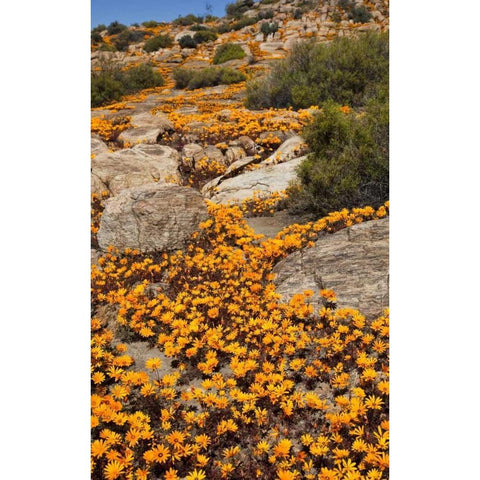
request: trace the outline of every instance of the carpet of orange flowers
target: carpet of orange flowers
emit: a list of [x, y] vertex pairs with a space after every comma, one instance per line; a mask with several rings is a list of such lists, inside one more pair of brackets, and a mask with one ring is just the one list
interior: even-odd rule
[[[272, 267], [291, 252], [310, 246], [321, 232], [333, 232], [352, 224], [388, 216], [388, 203], [376, 210], [370, 207], [335, 212], [315, 222], [287, 227], [274, 238], [266, 239], [249, 228], [239, 207], [209, 204], [209, 219], [202, 224], [183, 253], [145, 255], [130, 249], [121, 252], [112, 248], [92, 266], [91, 377], [91, 470], [93, 479], [185, 479], [189, 480], [244, 479], [288, 480], [313, 479], [375, 480], [388, 478], [389, 312], [371, 320], [351, 308], [336, 308], [336, 294], [329, 290], [300, 292], [289, 301], [283, 301], [274, 289]], [[143, 365], [137, 365], [129, 352], [128, 341], [145, 341], [160, 350]], [[116, 320], [109, 323], [98, 313], [105, 309], [115, 310]], [[311, 300], [320, 294], [324, 307], [314, 309]], [[119, 344], [119, 331], [129, 340]]]

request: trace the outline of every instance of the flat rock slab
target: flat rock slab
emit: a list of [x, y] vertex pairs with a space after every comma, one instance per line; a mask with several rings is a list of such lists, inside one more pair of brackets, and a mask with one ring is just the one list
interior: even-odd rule
[[267, 196], [277, 192], [285, 190], [293, 180], [297, 179], [296, 169], [305, 157], [301, 157], [277, 165], [273, 165], [243, 173], [235, 177], [224, 180], [220, 183], [209, 190], [204, 188], [202, 192], [213, 201], [211, 202], [225, 204], [230, 203], [239, 204], [244, 200], [253, 196], [254, 192]]
[[335, 233], [326, 235], [317, 240], [314, 247], [303, 249], [290, 255], [279, 263], [273, 270], [277, 275], [275, 282], [278, 291], [286, 301], [296, 294], [308, 290], [314, 290], [312, 302], [317, 309], [322, 305], [317, 292], [322, 288], [333, 289], [337, 295], [338, 307], [352, 307], [369, 317], [379, 315], [388, 304], [389, 240], [389, 218], [383, 218], [358, 224]]
[[172, 251], [184, 248], [194, 231], [198, 229], [199, 224], [207, 218], [207, 209], [202, 196], [196, 191], [190, 188], [158, 182], [124, 190], [117, 196], [109, 198], [105, 203], [105, 208], [103, 212], [97, 237], [100, 249], [105, 251], [110, 244], [120, 249], [131, 248], [138, 249], [143, 252], [164, 251]]
[[246, 218], [246, 221], [249, 226], [254, 229], [256, 234], [261, 234], [268, 238], [273, 238], [282, 230], [286, 227], [293, 224], [303, 224], [309, 221], [306, 216], [291, 215], [286, 211], [280, 211], [275, 213], [271, 216], [263, 216]]

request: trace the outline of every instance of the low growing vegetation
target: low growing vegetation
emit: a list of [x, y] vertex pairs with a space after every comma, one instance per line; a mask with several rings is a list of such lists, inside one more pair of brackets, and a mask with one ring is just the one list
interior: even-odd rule
[[241, 59], [247, 56], [245, 52], [239, 44], [231, 43], [226, 43], [221, 45], [216, 49], [214, 58], [213, 59], [213, 64], [220, 64], [230, 60], [237, 59]]
[[173, 74], [175, 82], [175, 88], [183, 89], [185, 88], [190, 90], [205, 87], [214, 86], [222, 84], [227, 85], [244, 81], [246, 78], [245, 74], [237, 70], [228, 68], [214, 67], [211, 67], [199, 70], [193, 70], [182, 68], [174, 70]]
[[303, 131], [303, 135], [312, 152], [298, 169], [300, 188], [292, 189], [289, 201], [289, 208], [295, 212], [309, 211], [321, 215], [333, 210], [356, 207], [367, 204], [377, 207], [389, 199], [389, 123], [388, 102], [371, 101], [362, 112], [356, 112], [347, 106], [342, 107], [330, 101], [324, 104], [322, 111], [316, 114], [311, 122]]
[[[376, 212], [372, 207], [332, 213], [314, 223], [289, 226], [272, 239], [262, 240], [246, 223], [239, 207], [209, 205], [209, 216], [183, 253], [146, 255], [131, 249], [120, 251], [110, 248], [92, 267], [92, 312], [108, 308], [119, 313], [110, 325], [94, 314], [91, 323], [91, 476], [93, 480], [140, 479], [194, 480], [247, 479], [279, 480], [314, 479], [322, 480], [351, 479], [381, 480], [389, 476], [389, 311], [371, 320], [352, 308], [336, 308], [337, 298], [332, 290], [301, 291], [289, 301], [282, 300], [273, 283], [272, 267], [288, 254], [305, 247], [321, 235], [356, 223], [386, 217], [389, 209], [382, 205]], [[114, 338], [113, 328], [124, 332], [124, 336], [149, 343], [162, 350], [163, 359], [154, 354], [137, 365], [127, 345]], [[104, 197], [98, 196], [94, 205], [101, 204]], [[315, 309], [311, 300], [322, 300]]]
[[312, 40], [297, 44], [289, 57], [277, 63], [269, 75], [249, 82], [247, 88], [247, 107], [255, 109], [272, 107], [277, 108], [292, 107], [296, 109], [319, 105], [328, 100], [354, 107], [362, 106], [371, 98], [377, 96], [379, 90], [385, 89], [388, 82], [388, 64], [389, 53], [387, 33], [366, 33], [357, 38], [339, 38], [329, 43], [316, 43]]
[[140, 65], [126, 70], [122, 70], [117, 67], [111, 66], [104, 66], [100, 72], [93, 71], [91, 77], [91, 107], [97, 107], [118, 100], [124, 95], [135, 93], [147, 88], [162, 86], [164, 83], [163, 77], [149, 65], [145, 64]]
[[146, 41], [143, 49], [147, 52], [151, 52], [159, 50], [161, 48], [168, 48], [173, 46], [174, 42], [173, 38], [169, 34], [165, 35], [159, 35], [151, 38]]

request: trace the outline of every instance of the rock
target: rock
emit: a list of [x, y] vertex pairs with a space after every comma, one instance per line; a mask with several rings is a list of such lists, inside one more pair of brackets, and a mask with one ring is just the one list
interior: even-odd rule
[[282, 163], [291, 159], [299, 157], [305, 155], [308, 151], [308, 147], [302, 137], [296, 135], [286, 140], [286, 141], [281, 144], [279, 148], [269, 157], [265, 161], [261, 163], [267, 165], [273, 164]]
[[229, 165], [238, 160], [246, 156], [246, 152], [245, 151], [242, 147], [236, 146], [232, 146], [227, 149], [225, 153], [225, 158], [227, 165]]
[[157, 143], [162, 132], [159, 128], [143, 127], [139, 127], [125, 130], [119, 135], [118, 140], [126, 144], [133, 145], [141, 143], [151, 144], [155, 144]]
[[91, 154], [96, 155], [103, 153], [108, 152], [109, 149], [107, 145], [100, 137], [96, 135], [92, 135], [91, 138]]
[[104, 252], [110, 244], [122, 250], [127, 247], [138, 249], [143, 252], [164, 251], [171, 251], [184, 248], [187, 242], [200, 223], [207, 218], [207, 209], [201, 195], [191, 188], [158, 182], [124, 190], [117, 195], [106, 200], [97, 236], [100, 249]]
[[165, 114], [160, 112], [152, 115], [149, 111], [141, 113], [132, 115], [131, 118], [131, 123], [137, 127], [152, 127], [160, 129], [163, 133], [167, 131], [174, 131], [174, 125], [168, 118]]
[[305, 157], [301, 157], [276, 165], [271, 165], [244, 173], [232, 178], [226, 179], [222, 181], [214, 188], [207, 189], [207, 184], [202, 191], [208, 197], [215, 203], [241, 203], [244, 199], [252, 197], [255, 192], [266, 195], [285, 190], [289, 185], [289, 183], [297, 177], [295, 169]]
[[315, 292], [312, 302], [316, 308], [321, 305], [317, 292], [322, 288], [333, 289], [337, 295], [338, 307], [351, 307], [357, 309], [366, 316], [373, 317], [381, 313], [388, 303], [389, 235], [389, 218], [365, 222], [343, 229], [333, 234], [327, 234], [318, 239], [313, 247], [293, 253], [277, 264], [273, 271], [277, 275], [275, 282], [278, 291], [286, 301], [295, 294], [309, 289]]
[[131, 122], [136, 127], [125, 130], [121, 133], [118, 138], [120, 141], [127, 142], [131, 144], [144, 143], [153, 144], [158, 142], [160, 136], [167, 131], [173, 131], [174, 127], [173, 123], [164, 114], [157, 115], [153, 115], [148, 112], [133, 115]]
[[232, 118], [233, 113], [231, 110], [227, 109], [224, 109], [217, 113], [217, 119], [220, 121], [230, 121]]
[[195, 169], [195, 165], [199, 160], [205, 156], [204, 149], [199, 145], [195, 143], [190, 143], [185, 145], [182, 149], [181, 156], [181, 165], [183, 170], [187, 172]]
[[245, 151], [247, 155], [253, 155], [257, 153], [258, 147], [256, 144], [250, 137], [246, 136], [242, 136], [235, 140], [235, 143], [242, 147]]
[[239, 171], [243, 170], [244, 167], [253, 163], [258, 163], [258, 159], [256, 157], [252, 156], [248, 156], [240, 159], [234, 162], [228, 167], [223, 176], [224, 177], [226, 177], [232, 174], [238, 173]]
[[123, 189], [142, 185], [159, 180], [164, 180], [176, 176], [178, 172], [179, 160], [179, 155], [177, 151], [167, 146], [140, 144], [132, 148], [120, 150], [113, 153], [101, 153], [91, 160], [92, 192], [100, 193], [104, 190], [109, 190], [112, 195], [116, 195]]
[[286, 211], [279, 211], [270, 216], [263, 216], [246, 218], [246, 221], [249, 226], [254, 229], [256, 234], [261, 234], [268, 238], [272, 238], [276, 236], [276, 234], [289, 225], [298, 223], [299, 224], [307, 223], [310, 219], [306, 216], [298, 215], [291, 215]]
[[225, 164], [225, 158], [221, 150], [213, 145], [208, 145], [204, 150], [205, 156], [207, 156], [209, 160], [212, 160], [217, 162], [221, 164]]

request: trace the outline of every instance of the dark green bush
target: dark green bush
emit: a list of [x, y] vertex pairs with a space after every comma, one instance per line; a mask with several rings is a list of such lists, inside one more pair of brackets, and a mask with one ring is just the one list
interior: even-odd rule
[[142, 22], [142, 25], [147, 28], [153, 28], [160, 25], [160, 23], [156, 21], [152, 20], [148, 21]]
[[124, 72], [122, 71], [126, 90], [126, 93], [134, 93], [147, 88], [151, 88], [161, 86], [164, 84], [164, 80], [160, 73], [152, 68], [150, 65], [142, 64], [141, 65], [131, 68]]
[[173, 24], [183, 26], [189, 26], [198, 23], [202, 23], [203, 21], [203, 17], [199, 17], [193, 14], [187, 14], [189, 15], [179, 17], [172, 22]]
[[226, 43], [221, 45], [216, 49], [214, 58], [213, 59], [213, 64], [220, 64], [233, 59], [241, 59], [247, 56], [245, 52], [239, 44], [230, 43]]
[[132, 31], [127, 29], [123, 31], [114, 39], [113, 43], [118, 51], [123, 51], [127, 50], [128, 46], [131, 44], [141, 42], [144, 38], [145, 32], [141, 31]]
[[265, 19], [269, 19], [273, 18], [274, 14], [273, 10], [271, 9], [267, 9], [269, 10], [263, 10], [258, 13], [257, 18], [259, 20]]
[[109, 35], [113, 35], [118, 34], [127, 29], [128, 28], [126, 25], [122, 24], [117, 21], [114, 21], [110, 23], [111, 24], [107, 27], [107, 31]]
[[91, 43], [94, 44], [98, 44], [102, 43], [103, 39], [101, 35], [96, 31], [92, 31], [91, 34]]
[[221, 34], [226, 33], [231, 31], [232, 29], [230, 25], [224, 22], [225, 23], [221, 23], [216, 29], [217, 33]]
[[275, 34], [278, 30], [278, 23], [276, 22], [268, 23], [270, 22], [263, 22], [260, 29], [264, 36], [264, 40], [266, 40], [267, 36], [270, 34]]
[[236, 2], [227, 4], [225, 8], [227, 15], [231, 16], [235, 18], [240, 18], [243, 14], [245, 12], [253, 6], [254, 2], [253, 0], [237, 0]]
[[216, 40], [218, 37], [217, 33], [211, 30], [200, 30], [195, 33], [193, 39], [196, 43], [197, 44], [205, 43], [207, 42]]
[[92, 29], [92, 32], [95, 32], [100, 33], [108, 28], [107, 27], [107, 26], [103, 24], [101, 24]]
[[261, 0], [260, 2], [262, 5], [266, 5], [271, 4], [278, 3], [279, 0]]
[[242, 72], [232, 69], [215, 67], [209, 67], [201, 70], [192, 70], [180, 68], [173, 71], [173, 75], [175, 82], [175, 88], [184, 89], [182, 88], [194, 89], [225, 84], [237, 83], [245, 80], [246, 78]]
[[349, 19], [351, 19], [356, 23], [365, 23], [369, 22], [372, 17], [372, 15], [368, 9], [365, 6], [361, 5], [362, 6], [352, 8], [348, 15]]
[[322, 110], [304, 130], [303, 135], [312, 152], [298, 168], [298, 174], [300, 182], [298, 190], [292, 190], [289, 201], [289, 209], [294, 212], [309, 211], [321, 216], [336, 210], [370, 205], [376, 208], [389, 199], [389, 118], [387, 102], [370, 101], [362, 113], [341, 111], [340, 106], [330, 101], [324, 104]]
[[96, 107], [118, 100], [124, 95], [125, 91], [124, 85], [118, 80], [116, 80], [110, 72], [102, 72], [98, 73], [92, 73], [91, 80], [91, 106]]
[[364, 105], [368, 99], [378, 95], [378, 91], [388, 85], [388, 69], [389, 62], [388, 33], [377, 33], [369, 32], [357, 38], [338, 38], [329, 43], [317, 43], [310, 41], [298, 43], [286, 59], [277, 63], [268, 76], [248, 82], [246, 105], [254, 109], [271, 107], [280, 108], [290, 107], [297, 108], [307, 108], [313, 105], [319, 105], [330, 99], [338, 103], [355, 107]]
[[91, 79], [91, 106], [95, 107], [119, 100], [124, 95], [134, 93], [144, 89], [160, 86], [164, 84], [162, 76], [149, 65], [142, 64], [124, 71], [120, 70], [117, 66], [107, 65], [102, 65], [102, 71], [98, 72], [92, 72]]
[[173, 46], [174, 40], [170, 35], [166, 34], [167, 35], [159, 35], [151, 38], [146, 41], [143, 49], [147, 52], [151, 52], [159, 50], [161, 48], [168, 48]]
[[256, 24], [258, 20], [254, 17], [251, 18], [247, 17], [241, 17], [240, 19], [231, 25], [231, 30], [237, 31], [247, 26], [250, 26]]
[[185, 35], [180, 38], [178, 42], [181, 48], [196, 48], [197, 44], [193, 38], [189, 35]]
[[219, 17], [209, 14], [205, 16], [204, 21], [206, 23], [210, 23], [215, 21], [219, 19], [217, 18]]
[[190, 27], [189, 30], [194, 31], [203, 31], [208, 30], [210, 29], [206, 26], [201, 24], [195, 24]]

